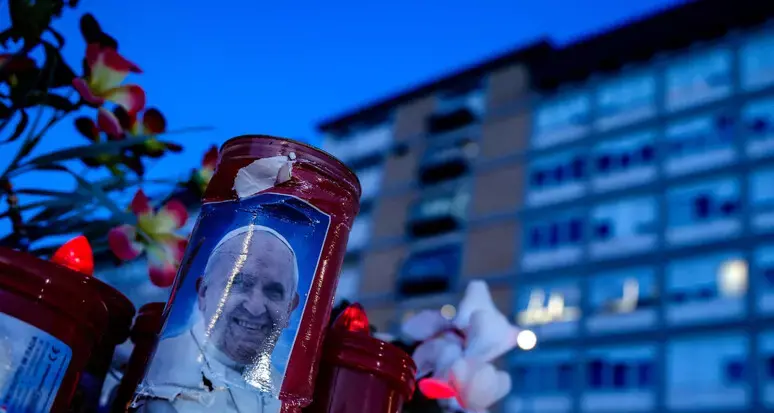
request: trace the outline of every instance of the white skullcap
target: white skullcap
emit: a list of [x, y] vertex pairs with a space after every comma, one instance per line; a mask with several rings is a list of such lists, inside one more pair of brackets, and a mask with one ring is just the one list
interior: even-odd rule
[[232, 239], [248, 233], [263, 232], [271, 234], [285, 245], [292, 255], [294, 288], [297, 288], [299, 279], [299, 275], [297, 259], [294, 250], [288, 241], [274, 229], [264, 226], [251, 224], [246, 226], [240, 227], [229, 232], [223, 236], [213, 249], [210, 256], [214, 255], [223, 244]]

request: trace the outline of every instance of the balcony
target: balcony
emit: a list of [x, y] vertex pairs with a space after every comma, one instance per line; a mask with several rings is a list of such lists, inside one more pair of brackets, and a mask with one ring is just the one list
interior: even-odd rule
[[450, 288], [454, 279], [459, 271], [461, 256], [461, 245], [456, 243], [432, 249], [413, 253], [406, 259], [399, 274], [397, 290], [398, 294], [404, 297], [413, 297], [423, 295], [447, 292]]
[[453, 131], [464, 127], [478, 121], [485, 111], [485, 98], [484, 91], [478, 88], [474, 88], [461, 92], [451, 92], [444, 96], [439, 97], [435, 113], [428, 118], [428, 130], [431, 135], [440, 134]]
[[466, 135], [460, 135], [452, 136], [430, 145], [425, 152], [420, 161], [419, 170], [419, 181], [424, 185], [429, 185], [452, 179], [455, 179], [467, 174], [470, 170], [472, 160], [478, 155], [478, 145], [470, 138]]
[[421, 238], [444, 234], [461, 228], [465, 222], [467, 206], [470, 197], [468, 189], [464, 187], [460, 188], [459, 184], [451, 183], [452, 187], [442, 189], [425, 197], [411, 207], [409, 212], [408, 231], [414, 238]]
[[357, 130], [345, 137], [341, 138], [330, 137], [326, 139], [323, 149], [351, 166], [361, 159], [368, 158], [378, 157], [387, 152], [392, 143], [392, 132], [390, 124], [382, 124], [375, 126]]

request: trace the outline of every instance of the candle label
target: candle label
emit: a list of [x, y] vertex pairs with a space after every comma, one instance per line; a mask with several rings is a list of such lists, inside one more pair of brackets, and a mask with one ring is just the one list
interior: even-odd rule
[[0, 413], [22, 412], [35, 413], [46, 413], [50, 411], [72, 356], [71, 348], [44, 331], [6, 314], [0, 313]]
[[166, 411], [171, 406], [179, 413], [202, 412], [227, 412], [274, 413], [280, 410], [279, 393], [292, 349], [297, 337], [303, 311], [316, 274], [330, 224], [330, 217], [306, 201], [293, 196], [264, 192], [238, 201], [214, 202], [203, 205], [176, 280], [169, 314], [147, 372], [137, 391], [134, 408], [142, 412]]

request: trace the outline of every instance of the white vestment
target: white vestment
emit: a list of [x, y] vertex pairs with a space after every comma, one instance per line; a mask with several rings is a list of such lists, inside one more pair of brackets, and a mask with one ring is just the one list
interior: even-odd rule
[[[141, 396], [149, 397], [160, 400], [148, 402], [148, 406], [138, 412], [157, 413], [171, 412], [169, 405], [178, 413], [208, 413], [212, 412], [235, 413], [280, 413], [280, 401], [271, 393], [263, 393], [246, 382], [242, 374], [243, 366], [239, 366], [208, 341], [205, 332], [204, 322], [199, 318], [192, 328], [177, 336], [161, 340], [159, 344], [140, 388]], [[283, 377], [276, 369], [271, 368], [271, 378], [274, 389], [278, 390]], [[138, 399], [138, 406], [145, 402]], [[153, 405], [167, 405], [157, 408]]]

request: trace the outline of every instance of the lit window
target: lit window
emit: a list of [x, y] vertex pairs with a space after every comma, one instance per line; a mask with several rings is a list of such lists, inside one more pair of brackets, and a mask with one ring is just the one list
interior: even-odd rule
[[537, 160], [530, 165], [529, 182], [529, 189], [527, 195], [527, 204], [534, 207], [571, 200], [582, 196], [585, 192], [585, 179], [587, 175], [586, 157], [578, 151], [570, 151]]
[[565, 96], [551, 100], [543, 104], [537, 109], [532, 140], [533, 147], [544, 148], [578, 139], [587, 134], [589, 130], [590, 102], [589, 96], [585, 94], [570, 96]]
[[592, 183], [595, 192], [602, 192], [619, 189], [629, 188], [650, 182], [655, 178], [657, 173], [655, 143], [656, 133], [651, 131], [642, 131], [620, 136], [599, 144], [594, 148], [593, 165], [594, 173]]
[[606, 258], [616, 256], [648, 251], [655, 247], [657, 240], [657, 204], [655, 196], [627, 199], [597, 206], [593, 209], [591, 219], [591, 257], [596, 258]]
[[580, 288], [574, 284], [561, 284], [528, 286], [519, 293], [519, 310], [516, 317], [517, 324], [522, 327], [527, 328], [535, 332], [539, 341], [572, 335], [577, 331], [577, 323], [580, 317]]
[[680, 245], [697, 244], [737, 235], [741, 229], [740, 216], [740, 189], [738, 180], [730, 178], [725, 178], [677, 188], [670, 190], [667, 194], [667, 199], [669, 212], [668, 220], [667, 241], [673, 245]]
[[530, 220], [524, 235], [525, 251], [522, 258], [522, 268], [528, 271], [570, 265], [580, 260], [582, 256], [583, 249], [585, 217], [580, 211], [566, 211], [564, 212], [551, 214], [550, 218], [545, 218], [541, 220]]
[[655, 400], [654, 392], [657, 385], [656, 362], [657, 351], [654, 345], [637, 345], [630, 346], [591, 348], [584, 357], [585, 370], [584, 389], [581, 401], [582, 410], [591, 412], [606, 411], [620, 411], [621, 406], [626, 406], [628, 411], [649, 411], [654, 408]]
[[666, 108], [670, 111], [678, 110], [701, 104], [708, 103], [726, 97], [731, 93], [732, 87], [731, 68], [732, 56], [730, 51], [726, 49], [719, 49], [711, 52], [695, 55], [675, 64], [666, 71]]
[[748, 273], [747, 264], [740, 252], [723, 252], [694, 258], [675, 261], [669, 264], [667, 271], [668, 275], [668, 297], [667, 320], [673, 324], [689, 324], [718, 322], [743, 317], [746, 312], [746, 303], [744, 297], [748, 289]]
[[621, 78], [610, 82], [600, 88], [597, 93], [597, 118], [595, 125], [598, 130], [604, 131], [646, 119], [653, 116], [656, 111], [655, 101], [656, 83], [655, 76], [651, 74]]
[[742, 87], [746, 90], [756, 90], [765, 87], [774, 83], [774, 35], [768, 33], [749, 40], [741, 49], [740, 66]]
[[666, 173], [670, 175], [683, 175], [726, 165], [736, 160], [734, 118], [723, 112], [708, 114], [678, 121], [668, 125], [665, 135], [668, 146], [665, 152], [667, 156], [665, 168]]
[[742, 119], [743, 119], [747, 143], [746, 152], [749, 157], [754, 158], [758, 158], [770, 156], [774, 153], [774, 99], [768, 98], [753, 101], [742, 107]]
[[654, 327], [657, 317], [656, 310], [659, 304], [657, 290], [655, 282], [655, 270], [648, 267], [640, 267], [599, 274], [591, 279], [589, 294], [590, 315], [588, 314], [586, 323], [588, 331], [594, 334], [614, 333], [644, 329]]
[[676, 340], [669, 345], [667, 351], [667, 395], [667, 404], [669, 408], [677, 410], [693, 410], [716, 409], [728, 410], [745, 408], [749, 405], [749, 379], [751, 374], [749, 360], [749, 346], [747, 337], [735, 334], [731, 335], [718, 335], [696, 339]]

